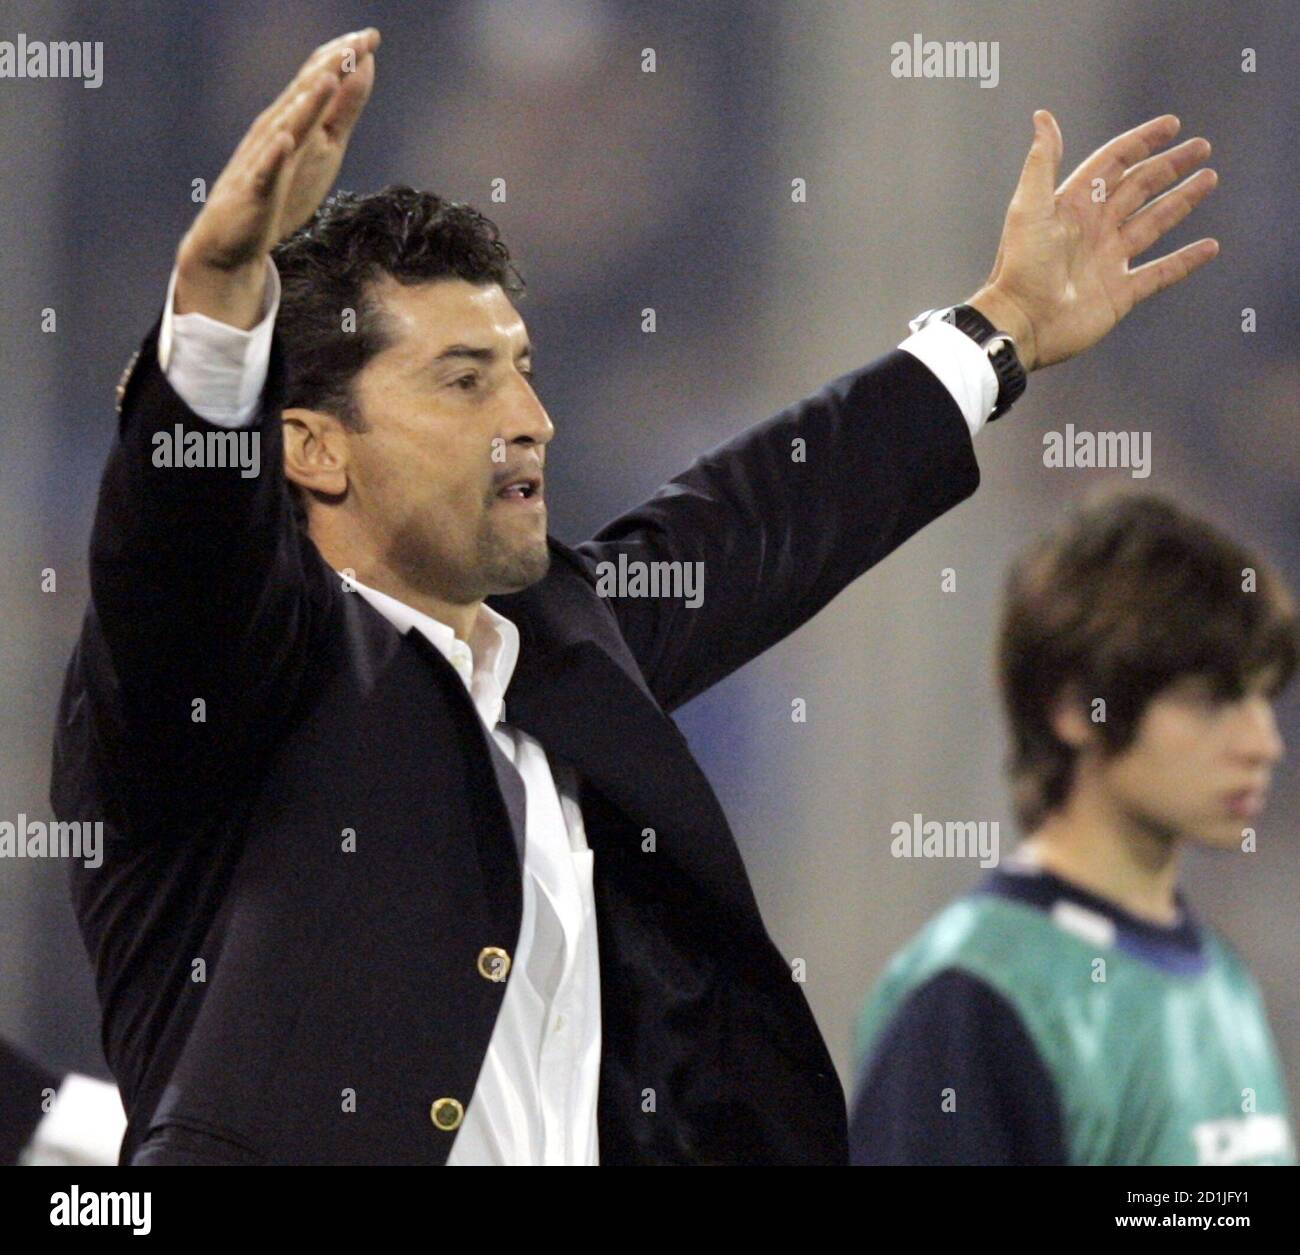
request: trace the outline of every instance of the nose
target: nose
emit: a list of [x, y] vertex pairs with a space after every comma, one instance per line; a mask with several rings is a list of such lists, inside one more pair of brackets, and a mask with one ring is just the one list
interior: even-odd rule
[[1272, 702], [1264, 696], [1254, 695], [1246, 699], [1243, 704], [1242, 717], [1237, 745], [1241, 756], [1255, 763], [1273, 765], [1282, 758], [1286, 747], [1278, 726]]
[[524, 446], [534, 445], [545, 446], [554, 436], [555, 430], [547, 412], [527, 380], [520, 376], [518, 390], [512, 390], [507, 418], [503, 434], [508, 443]]

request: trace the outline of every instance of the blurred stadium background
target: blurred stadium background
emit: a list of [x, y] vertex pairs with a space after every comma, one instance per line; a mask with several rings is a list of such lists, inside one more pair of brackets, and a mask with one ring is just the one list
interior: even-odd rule
[[[346, 161], [340, 185], [364, 190], [402, 181], [477, 204], [499, 224], [531, 288], [522, 308], [538, 351], [539, 390], [559, 431], [547, 462], [554, 533], [576, 542], [718, 441], [897, 344], [917, 311], [968, 297], [986, 277], [1039, 106], [1054, 110], [1066, 136], [1065, 173], [1111, 135], [1167, 110], [1213, 142], [1221, 187], [1171, 244], [1217, 235], [1222, 257], [1188, 284], [1151, 302], [1087, 357], [1035, 376], [1014, 415], [978, 436], [982, 489], [847, 592], [810, 625], [679, 716], [731, 817], [770, 929], [786, 955], [807, 961], [806, 991], [848, 1087], [853, 1020], [886, 957], [933, 911], [983, 873], [972, 863], [891, 859], [890, 824], [911, 817], [1000, 820], [1005, 849], [1013, 833], [990, 657], [1000, 584], [1011, 554], [1073, 501], [1128, 472], [1043, 468], [1042, 433], [1065, 425], [1151, 431], [1154, 473], [1137, 486], [1167, 491], [1266, 551], [1300, 584], [1300, 361], [1297, 357], [1296, 9], [1291, 3], [914, 3], [573, 0], [418, 3], [14, 3], [6, 6], [1, 38], [103, 40], [104, 83], [95, 91], [69, 81], [0, 80], [0, 326], [0, 818], [47, 818], [50, 736], [61, 677], [88, 596], [85, 552], [119, 371], [160, 310], [175, 245], [192, 218], [191, 180], [213, 180], [248, 123], [319, 41], [364, 24], [382, 29], [378, 88]], [[92, 981], [67, 900], [63, 865], [4, 859], [0, 864], [0, 1032], [55, 1065], [105, 1076]], [[1300, 796], [1293, 760], [1284, 766], [1253, 857], [1190, 857], [1183, 883], [1195, 906], [1242, 950], [1262, 981], [1294, 1095], [1300, 1078], [1296, 825]], [[1000, 83], [890, 77], [890, 44], [918, 32], [927, 39], [998, 40]], [[1292, 690], [1278, 708], [1292, 753], [1300, 749], [1300, 694]], [[791, 203], [791, 179], [807, 179], [808, 203]], [[959, 572], [956, 593], [940, 593], [943, 567]], [[1242, 48], [1258, 50], [1258, 72], [1241, 72]], [[1258, 331], [1241, 333], [1242, 308], [1258, 310]], [[790, 722], [793, 698], [808, 700], [807, 723]], [[39, 591], [45, 567], [57, 570], [57, 593]], [[643, 308], [657, 310], [656, 333], [640, 331]], [[489, 202], [495, 178], [506, 180], [507, 203]], [[43, 309], [57, 311], [57, 333], [41, 332]], [[657, 72], [641, 72], [644, 48], [656, 50]]]

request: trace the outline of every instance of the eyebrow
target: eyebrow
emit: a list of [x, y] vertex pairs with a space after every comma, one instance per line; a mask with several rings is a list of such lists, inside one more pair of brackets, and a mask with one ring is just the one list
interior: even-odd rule
[[[489, 363], [498, 358], [498, 350], [494, 348], [478, 347], [458, 343], [449, 346], [425, 364], [424, 369], [432, 369], [454, 358], [467, 358], [474, 361]], [[531, 343], [526, 343], [516, 356], [518, 358], [534, 356], [534, 349]]]

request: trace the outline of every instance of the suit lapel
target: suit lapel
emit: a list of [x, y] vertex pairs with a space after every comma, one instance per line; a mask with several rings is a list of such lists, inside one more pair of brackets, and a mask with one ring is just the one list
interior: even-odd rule
[[635, 840], [645, 827], [655, 829], [657, 850], [738, 919], [757, 919], [757, 903], [722, 809], [681, 732], [638, 681], [633, 679], [599, 644], [583, 640], [551, 653], [535, 648], [532, 661], [526, 664], [523, 649], [507, 701], [510, 722], [536, 738], [549, 755], [569, 761], [583, 780], [596, 788], [630, 820], [629, 835]]
[[[568, 596], [549, 579], [522, 593], [488, 601], [516, 624], [521, 633], [520, 657], [505, 696], [506, 722], [534, 737], [552, 760], [561, 759], [574, 767], [582, 781], [596, 788], [629, 819], [633, 836], [646, 826], [655, 829], [658, 849], [721, 903], [747, 917], [758, 915], [751, 887], [720, 804], [675, 722], [659, 708], [631, 659], [623, 666], [613, 654], [628, 652], [604, 616]], [[473, 719], [491, 759], [522, 867], [526, 832], [526, 792], [521, 778], [474, 713]], [[454, 668], [421, 632], [411, 628], [404, 638], [431, 664], [449, 700], [474, 706]]]
[[[673, 722], [603, 649], [592, 641], [582, 641], [551, 652], [536, 648], [522, 654], [506, 701], [511, 723], [535, 737], [548, 753], [565, 759], [637, 822], [673, 817], [681, 825], [699, 823], [699, 800], [694, 787], [698, 770]], [[663, 788], [664, 781], [675, 776], [676, 784], [670, 791]]]
[[[526, 791], [521, 776], [483, 725], [478, 713], [474, 709], [474, 724], [480, 729], [508, 814], [517, 853], [522, 867], [524, 855], [526, 830]], [[404, 634], [405, 640], [423, 656], [433, 668], [450, 700], [463, 700], [473, 707], [473, 702], [455, 670], [436, 647], [417, 628], [412, 627]]]

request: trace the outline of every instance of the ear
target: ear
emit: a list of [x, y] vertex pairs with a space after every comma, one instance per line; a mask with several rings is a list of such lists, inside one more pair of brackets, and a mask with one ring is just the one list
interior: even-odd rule
[[1096, 731], [1087, 715], [1087, 702], [1076, 686], [1071, 685], [1062, 690], [1053, 700], [1050, 718], [1052, 730], [1061, 741], [1072, 749], [1079, 750], [1094, 743], [1096, 736]]
[[342, 496], [347, 490], [348, 443], [346, 430], [337, 418], [327, 413], [297, 408], [283, 410], [282, 418], [285, 476], [305, 489], [329, 496]]

